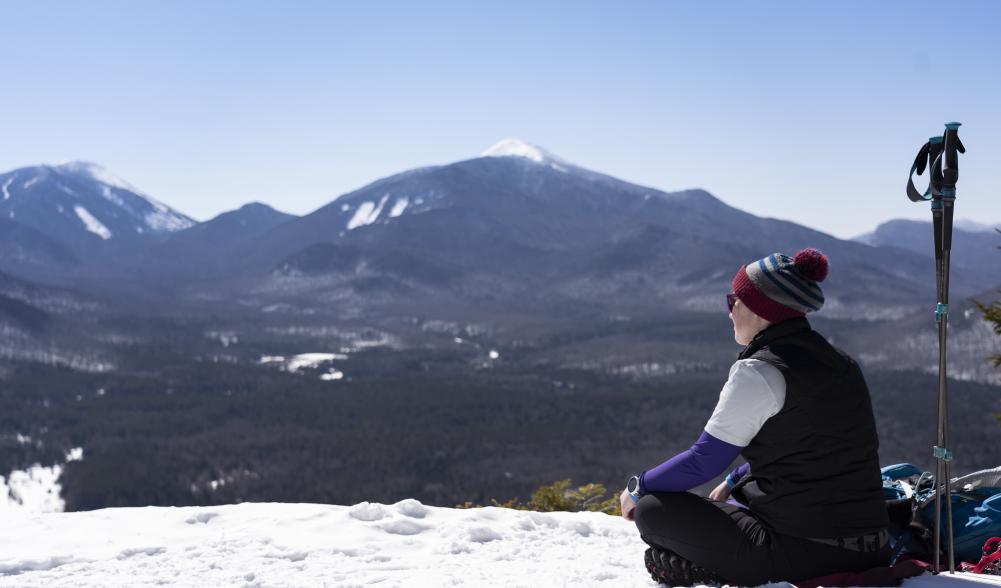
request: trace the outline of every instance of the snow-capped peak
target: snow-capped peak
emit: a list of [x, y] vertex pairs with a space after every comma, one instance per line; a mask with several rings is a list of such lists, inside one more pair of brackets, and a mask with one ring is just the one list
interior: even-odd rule
[[507, 138], [498, 142], [483, 152], [480, 156], [487, 157], [502, 157], [509, 156], [524, 157], [541, 164], [547, 164], [557, 168], [562, 164], [566, 164], [567, 162], [539, 147], [514, 138]]
[[[95, 163], [82, 161], [67, 161], [52, 166], [57, 172], [90, 180], [100, 184], [100, 192], [103, 197], [119, 207], [129, 208], [131, 214], [146, 226], [136, 229], [141, 233], [147, 229], [157, 233], [178, 231], [192, 226], [195, 222], [184, 215], [177, 212]], [[136, 211], [127, 206], [121, 194], [115, 193], [114, 189], [127, 191], [145, 200], [150, 208]]]
[[98, 164], [82, 161], [69, 161], [54, 165], [60, 171], [67, 173], [85, 176], [95, 181], [114, 187], [130, 191], [132, 193], [145, 196], [142, 192], [124, 180], [116, 176]]

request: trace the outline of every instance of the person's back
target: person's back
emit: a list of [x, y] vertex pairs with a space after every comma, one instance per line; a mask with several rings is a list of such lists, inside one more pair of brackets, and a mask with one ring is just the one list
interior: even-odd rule
[[878, 531], [888, 525], [878, 460], [878, 441], [868, 389], [858, 364], [811, 328], [806, 318], [796, 318], [771, 326], [757, 336], [739, 356], [764, 361], [781, 371], [786, 383], [785, 401], [781, 410], [767, 420], [742, 453], [750, 465], [750, 472], [733, 489], [733, 495], [779, 532], [799, 537], [827, 538], [861, 535]]

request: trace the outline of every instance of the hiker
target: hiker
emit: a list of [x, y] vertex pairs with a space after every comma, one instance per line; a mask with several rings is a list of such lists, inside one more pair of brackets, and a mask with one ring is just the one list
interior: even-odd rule
[[[675, 586], [709, 583], [755, 586], [772, 581], [795, 582], [841, 572], [857, 572], [889, 564], [888, 521], [877, 454], [878, 440], [867, 386], [857, 363], [811, 328], [805, 313], [820, 310], [825, 298], [818, 284], [828, 275], [828, 258], [817, 249], [804, 249], [792, 257], [777, 253], [739, 268], [732, 282], [733, 291], [726, 296], [737, 343], [745, 346], [732, 366], [715, 409], [698, 440], [689, 449], [631, 478], [621, 496], [623, 517], [634, 521], [647, 548], [645, 563], [654, 579]], [[748, 462], [734, 470], [705, 498], [688, 491], [720, 476], [739, 454]]]

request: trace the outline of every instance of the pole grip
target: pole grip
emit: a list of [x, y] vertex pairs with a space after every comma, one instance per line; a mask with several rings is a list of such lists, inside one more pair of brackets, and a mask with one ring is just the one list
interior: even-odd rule
[[942, 159], [942, 155], [944, 148], [944, 136], [937, 136], [929, 139], [929, 186], [928, 190], [934, 199], [941, 199], [942, 195], [943, 181], [942, 168], [943, 164]]
[[943, 137], [944, 145], [944, 163], [942, 168], [943, 186], [946, 190], [951, 189], [953, 198], [955, 194], [955, 187], [958, 180], [959, 171], [958, 166], [958, 155], [961, 143], [958, 137], [958, 129], [961, 123], [955, 122], [945, 123], [946, 130]]

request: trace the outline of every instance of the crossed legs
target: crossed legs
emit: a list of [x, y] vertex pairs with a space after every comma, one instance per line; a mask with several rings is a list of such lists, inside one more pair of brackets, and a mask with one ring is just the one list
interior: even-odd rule
[[732, 584], [754, 586], [773, 581], [798, 581], [844, 571], [860, 571], [888, 564], [889, 548], [879, 552], [862, 553], [846, 550], [800, 538], [777, 534], [750, 510], [725, 503], [712, 501], [688, 492], [658, 492], [643, 496], [636, 507], [635, 521], [641, 537], [649, 545], [672, 551], [695, 565], [716, 573]]

